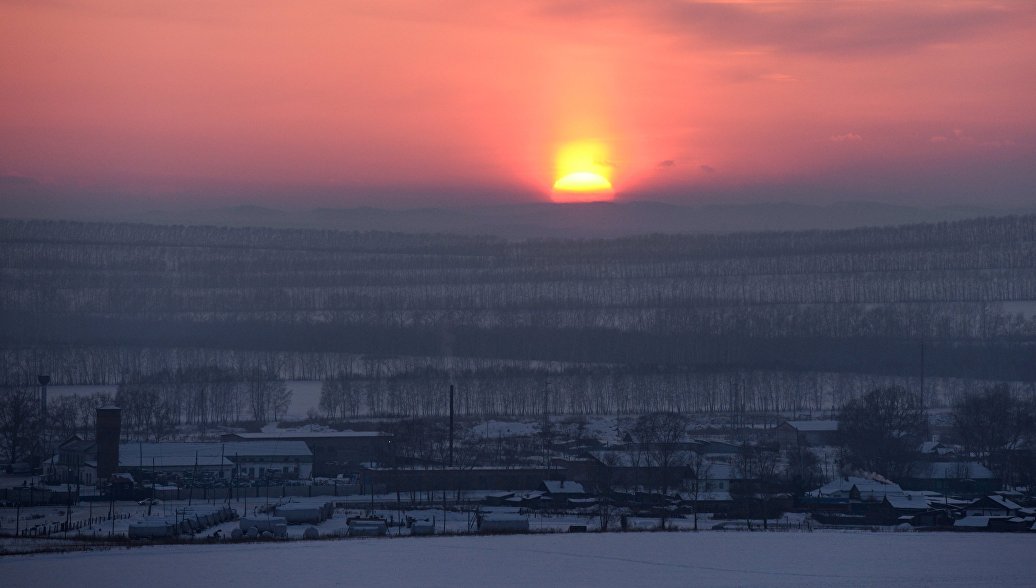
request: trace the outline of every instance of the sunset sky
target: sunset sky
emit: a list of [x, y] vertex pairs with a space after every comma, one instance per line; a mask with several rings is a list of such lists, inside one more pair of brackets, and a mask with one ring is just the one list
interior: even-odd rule
[[398, 205], [549, 200], [559, 173], [559, 154], [580, 144], [614, 187], [614, 198], [685, 202], [783, 200], [822, 202], [865, 198], [914, 204], [1026, 205], [1036, 201], [1036, 3], [1029, 0], [813, 2], [646, 0], [469, 2], [444, 0], [286, 1], [0, 0], [0, 199], [31, 191], [87, 200], [102, 195], [168, 204]]

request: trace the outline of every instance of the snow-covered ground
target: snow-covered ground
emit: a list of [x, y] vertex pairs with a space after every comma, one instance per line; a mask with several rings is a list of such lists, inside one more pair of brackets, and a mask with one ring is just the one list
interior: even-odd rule
[[1034, 584], [1036, 535], [946, 534], [817, 532], [809, 533], [663, 533], [565, 534], [491, 537], [451, 537], [151, 547], [147, 548], [0, 558], [0, 576], [5, 587], [141, 585], [151, 587], [224, 585], [249, 586], [586, 586], [793, 586], [1021, 586]]

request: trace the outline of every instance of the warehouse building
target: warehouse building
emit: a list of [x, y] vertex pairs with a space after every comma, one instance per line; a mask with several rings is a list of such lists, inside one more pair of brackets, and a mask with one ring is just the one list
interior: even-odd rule
[[389, 433], [374, 431], [335, 431], [321, 432], [299, 431], [279, 431], [277, 432], [224, 434], [221, 438], [226, 442], [234, 442], [243, 445], [250, 443], [291, 442], [300, 442], [305, 444], [311, 452], [313, 475], [321, 477], [331, 477], [341, 474], [355, 474], [361, 471], [364, 465], [372, 463], [392, 464], [392, 450], [391, 445], [393, 436]]

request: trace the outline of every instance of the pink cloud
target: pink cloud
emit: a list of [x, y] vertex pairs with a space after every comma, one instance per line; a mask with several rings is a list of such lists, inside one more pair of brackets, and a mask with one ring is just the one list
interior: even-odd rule
[[863, 137], [857, 133], [851, 132], [841, 134], [837, 134], [830, 137], [831, 142], [857, 142], [862, 141]]

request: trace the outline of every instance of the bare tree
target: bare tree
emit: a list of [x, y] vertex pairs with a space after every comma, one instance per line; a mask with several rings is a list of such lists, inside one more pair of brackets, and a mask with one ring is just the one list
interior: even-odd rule
[[271, 372], [261, 373], [250, 387], [249, 402], [254, 420], [264, 423], [269, 421], [282, 419], [290, 405], [292, 393], [287, 387], [284, 381]]
[[690, 458], [683, 444], [686, 438], [689, 421], [688, 416], [675, 412], [657, 412], [644, 415], [638, 418], [631, 431], [632, 438], [644, 449], [659, 473], [659, 487], [663, 493], [667, 494], [671, 485], [674, 470], [686, 466]]
[[862, 397], [849, 401], [839, 413], [839, 432], [843, 453], [843, 463], [848, 466], [881, 474], [892, 479], [905, 475], [927, 430], [927, 417], [918, 394], [897, 387], [874, 389]]
[[743, 443], [735, 459], [735, 477], [741, 477], [741, 489], [740, 493], [745, 502], [745, 519], [751, 530], [752, 506], [755, 500], [761, 500], [763, 504], [762, 516], [764, 529], [768, 527], [768, 513], [769, 499], [773, 486], [777, 479], [780, 462], [780, 454], [778, 448], [774, 446]]
[[956, 403], [953, 410], [954, 430], [966, 453], [980, 460], [994, 471], [1007, 483], [1013, 476], [1011, 455], [1019, 450], [1022, 442], [1036, 433], [1036, 425], [1032, 403], [1013, 396], [1006, 385], [998, 385], [964, 397]]
[[699, 530], [699, 502], [702, 496], [709, 492], [710, 486], [712, 464], [706, 458], [704, 453], [696, 451], [691, 454], [691, 461], [690, 465], [692, 472], [688, 493], [691, 499], [693, 512], [693, 528], [695, 531]]
[[40, 412], [34, 389], [29, 387], [17, 387], [0, 391], [0, 447], [4, 452], [7, 463], [11, 464], [23, 461], [35, 461], [39, 458]]

